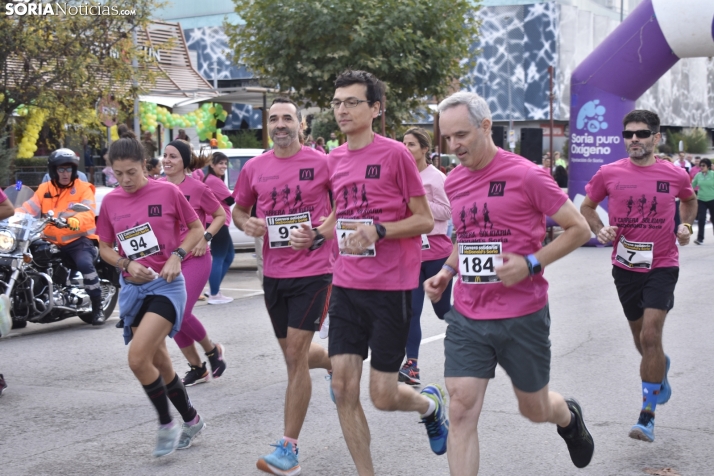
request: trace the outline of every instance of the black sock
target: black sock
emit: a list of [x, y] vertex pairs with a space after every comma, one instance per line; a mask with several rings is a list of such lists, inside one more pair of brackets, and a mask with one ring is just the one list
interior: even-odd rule
[[166, 386], [167, 390], [168, 396], [174, 406], [179, 411], [185, 423], [192, 420], [196, 417], [197, 413], [192, 405], [182, 382], [176, 374], [173, 380]]
[[144, 385], [143, 387], [150, 400], [155, 407], [159, 416], [160, 425], [170, 424], [172, 420], [169, 409], [169, 401], [167, 395], [167, 390], [164, 384], [163, 378], [159, 375], [158, 379], [154, 382], [148, 385]]
[[563, 434], [570, 434], [576, 431], [576, 419], [575, 415], [571, 410], [570, 412], [571, 416], [571, 420], [569, 424], [565, 427], [559, 427], [560, 432]]

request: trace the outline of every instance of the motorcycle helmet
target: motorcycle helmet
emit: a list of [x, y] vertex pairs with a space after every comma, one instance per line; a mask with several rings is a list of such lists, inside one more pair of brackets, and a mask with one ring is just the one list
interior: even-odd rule
[[54, 151], [48, 156], [48, 165], [50, 178], [55, 185], [59, 187], [59, 176], [57, 172], [57, 167], [63, 165], [69, 164], [72, 168], [72, 173], [69, 186], [77, 179], [78, 175], [79, 158], [72, 149], [62, 148]]

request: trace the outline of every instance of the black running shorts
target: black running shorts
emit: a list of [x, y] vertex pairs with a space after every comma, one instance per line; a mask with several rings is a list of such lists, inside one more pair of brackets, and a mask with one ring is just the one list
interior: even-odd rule
[[620, 301], [626, 317], [630, 321], [639, 320], [644, 314], [644, 309], [648, 308], [669, 311], [673, 308], [675, 287], [678, 280], [679, 268], [675, 267], [655, 268], [645, 273], [626, 270], [614, 265], [612, 273]]
[[329, 308], [330, 321], [329, 330], [329, 355], [356, 354], [366, 359], [368, 355], [368, 349], [371, 349], [371, 366], [378, 371], [396, 373], [401, 367], [404, 356], [412, 312], [411, 307], [411, 291], [383, 291], [350, 289], [334, 286]]
[[146, 313], [154, 313], [159, 315], [167, 320], [173, 325], [177, 319], [176, 310], [172, 302], [166, 296], [158, 295], [147, 295], [144, 299], [142, 305], [132, 323], [132, 327], [138, 327], [141, 321]]
[[326, 274], [315, 276], [296, 278], [272, 278], [264, 276], [263, 283], [265, 302], [277, 338], [287, 338], [288, 327], [315, 332], [319, 330], [326, 315], [332, 286], [332, 274]]

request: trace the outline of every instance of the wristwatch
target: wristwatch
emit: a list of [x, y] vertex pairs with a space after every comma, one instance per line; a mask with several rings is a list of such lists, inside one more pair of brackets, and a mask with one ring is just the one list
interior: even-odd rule
[[210, 232], [206, 231], [203, 236], [206, 241], [206, 242], [210, 242], [212, 240], [213, 236]]
[[311, 230], [316, 233], [315, 234], [315, 235], [313, 243], [309, 248], [310, 252], [318, 249], [323, 245], [325, 241], [325, 237], [321, 234], [319, 232], [316, 227]]
[[687, 223], [682, 223], [688, 230], [691, 236], [693, 233], [692, 225]]
[[528, 266], [529, 271], [529, 275], [532, 276], [541, 272], [542, 270], [542, 266], [535, 256], [532, 253], [524, 257]]
[[183, 261], [187, 254], [187, 252], [181, 248], [179, 247], [170, 254], [178, 256], [181, 261]]
[[386, 233], [387, 233], [386, 229], [383, 224], [377, 223], [376, 222], [375, 227], [376, 231], [378, 235], [378, 241], [383, 239], [386, 237]]

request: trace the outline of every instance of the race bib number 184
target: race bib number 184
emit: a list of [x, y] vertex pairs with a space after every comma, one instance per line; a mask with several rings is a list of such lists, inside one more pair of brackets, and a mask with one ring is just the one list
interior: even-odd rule
[[338, 219], [335, 230], [337, 237], [340, 255], [359, 257], [376, 257], [376, 249], [374, 244], [371, 245], [358, 254], [350, 253], [342, 247], [344, 241], [352, 234], [356, 232], [354, 230], [346, 228], [345, 225], [350, 226], [356, 224], [360, 224], [373, 225], [373, 219]]
[[501, 282], [497, 275], [494, 268], [502, 266], [503, 262], [502, 258], [496, 257], [502, 253], [502, 245], [499, 241], [490, 243], [458, 243], [459, 259], [459, 272], [462, 282], [468, 284], [483, 284]]

